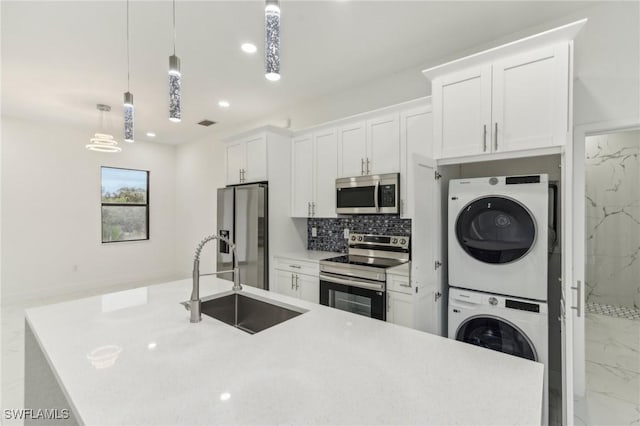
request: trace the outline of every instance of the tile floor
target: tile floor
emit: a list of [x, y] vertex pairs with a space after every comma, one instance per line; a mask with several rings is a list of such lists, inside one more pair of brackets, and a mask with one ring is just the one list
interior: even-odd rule
[[640, 425], [640, 321], [591, 313], [586, 314], [586, 395], [575, 402], [575, 426], [590, 425]]

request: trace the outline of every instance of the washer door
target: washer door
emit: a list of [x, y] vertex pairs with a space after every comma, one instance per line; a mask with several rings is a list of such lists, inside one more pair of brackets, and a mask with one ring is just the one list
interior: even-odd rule
[[535, 221], [530, 213], [523, 205], [512, 199], [501, 197], [485, 197], [472, 202], [463, 208], [458, 217], [456, 223], [456, 235], [459, 243], [466, 253], [479, 261], [492, 264], [503, 264], [515, 261], [526, 255], [534, 244], [536, 233]]
[[456, 340], [527, 359], [537, 361], [536, 353], [532, 343], [525, 334], [512, 325], [505, 321], [497, 318], [489, 317], [476, 317], [467, 320], [458, 329], [456, 336]]

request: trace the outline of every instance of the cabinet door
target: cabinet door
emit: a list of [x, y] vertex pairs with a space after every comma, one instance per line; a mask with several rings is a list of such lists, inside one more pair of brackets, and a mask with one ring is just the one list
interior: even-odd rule
[[491, 65], [484, 65], [435, 79], [432, 83], [434, 119], [434, 158], [448, 158], [480, 154], [490, 151], [491, 95]]
[[494, 63], [493, 68], [493, 92], [492, 111], [493, 151], [508, 151], [564, 145], [568, 134], [569, 70], [569, 47], [566, 43], [517, 55]]
[[416, 154], [428, 157], [432, 156], [433, 144], [433, 118], [431, 105], [401, 112], [401, 169], [400, 173], [401, 183], [401, 218], [414, 218], [414, 213], [413, 204], [414, 200], [413, 193], [413, 170], [412, 155]]
[[274, 289], [278, 293], [288, 296], [294, 297], [298, 298], [298, 292], [296, 288], [295, 274], [286, 271], [276, 270], [276, 285]]
[[336, 129], [328, 129], [325, 131], [314, 133], [314, 163], [315, 187], [314, 200], [315, 204], [314, 211], [314, 216], [317, 217], [329, 218], [336, 217], [336, 198], [335, 181], [338, 175], [338, 148], [337, 133]]
[[267, 171], [267, 142], [266, 135], [261, 135], [245, 140], [246, 148], [246, 165], [245, 182], [255, 182], [266, 181], [268, 180]]
[[311, 213], [310, 204], [313, 199], [313, 141], [312, 136], [308, 134], [293, 139], [292, 144], [292, 208], [291, 213], [292, 217], [308, 217]]
[[406, 294], [391, 291], [387, 291], [387, 296], [388, 307], [387, 316], [387, 321], [396, 324], [408, 327], [414, 328], [414, 321], [413, 296]]
[[319, 294], [320, 292], [319, 277], [301, 274], [295, 274], [298, 291], [298, 297], [306, 301], [315, 303], [319, 303]]
[[364, 163], [367, 149], [365, 125], [363, 121], [344, 126], [339, 129], [338, 142], [338, 177], [350, 177], [364, 175], [365, 171]]
[[396, 113], [369, 120], [367, 120], [367, 155], [365, 161], [365, 170], [367, 174], [400, 173], [400, 141], [399, 114]]
[[226, 181], [227, 185], [237, 184], [241, 183], [241, 171], [244, 167], [245, 146], [242, 142], [238, 142], [227, 145], [226, 150]]

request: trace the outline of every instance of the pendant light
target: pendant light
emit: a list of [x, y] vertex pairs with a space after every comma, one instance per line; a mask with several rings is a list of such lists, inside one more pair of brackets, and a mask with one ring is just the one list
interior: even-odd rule
[[265, 77], [271, 81], [276, 81], [280, 80], [280, 9], [278, 0], [266, 0], [265, 7]]
[[173, 54], [169, 58], [169, 117], [170, 121], [177, 122], [181, 122], [181, 82], [180, 59], [175, 54], [176, 36], [175, 13], [175, 0], [173, 0]]
[[123, 107], [124, 117], [124, 142], [134, 143], [134, 113], [133, 96], [130, 92], [130, 52], [129, 29], [129, 0], [126, 1], [127, 12], [126, 29], [127, 51], [127, 92], [124, 93], [124, 103]]
[[90, 143], [85, 146], [89, 150], [100, 152], [111, 153], [121, 152], [122, 148], [118, 146], [117, 142], [112, 135], [105, 133], [105, 113], [110, 112], [111, 108], [110, 106], [102, 104], [97, 104], [97, 108], [100, 112], [100, 126], [101, 132], [96, 134], [90, 139]]

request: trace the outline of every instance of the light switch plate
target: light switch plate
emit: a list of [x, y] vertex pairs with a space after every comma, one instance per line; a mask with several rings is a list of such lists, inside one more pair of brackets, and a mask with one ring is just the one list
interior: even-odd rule
[[344, 228], [344, 239], [348, 239], [349, 237], [349, 230], [348, 228]]
[[312, 227], [311, 229], [311, 233], [312, 237], [317, 237], [317, 229], [316, 227]]

